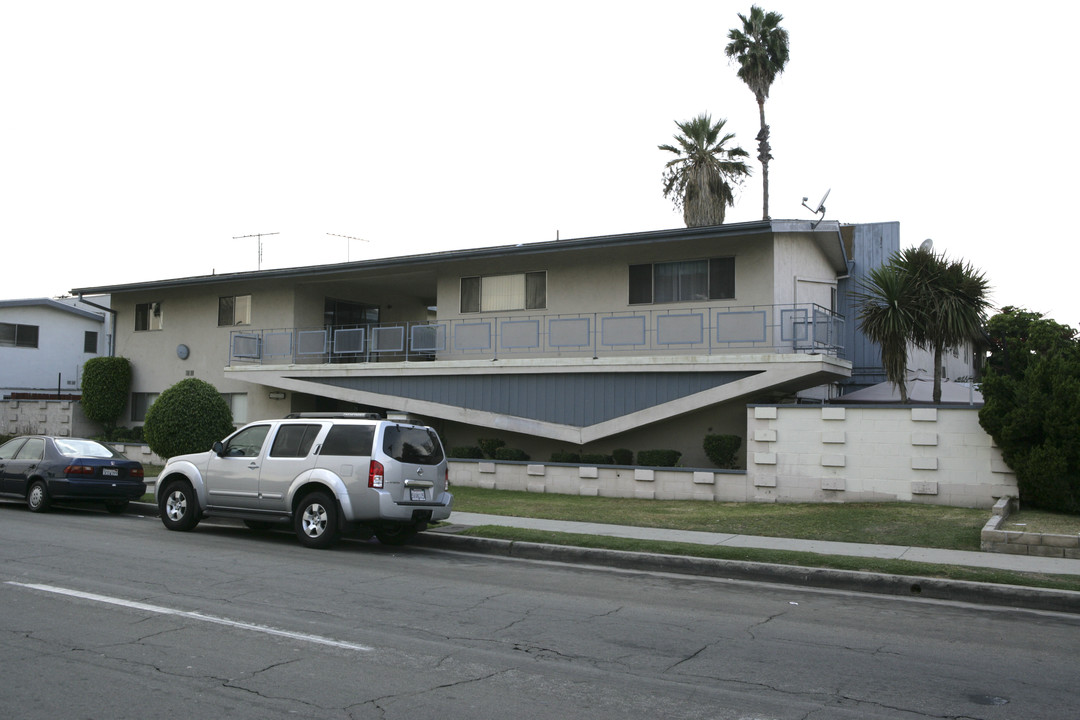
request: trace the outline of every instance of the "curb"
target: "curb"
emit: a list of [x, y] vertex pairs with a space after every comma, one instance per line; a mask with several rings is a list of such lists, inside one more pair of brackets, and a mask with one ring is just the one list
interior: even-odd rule
[[437, 531], [427, 531], [418, 535], [411, 544], [418, 546], [533, 560], [588, 564], [630, 570], [671, 573], [736, 580], [764, 582], [837, 590], [1035, 610], [1080, 614], [1080, 592], [924, 577], [895, 575], [682, 556], [609, 550], [460, 536]]

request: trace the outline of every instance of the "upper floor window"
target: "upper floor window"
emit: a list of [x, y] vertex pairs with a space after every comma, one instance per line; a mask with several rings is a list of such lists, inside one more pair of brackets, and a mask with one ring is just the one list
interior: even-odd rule
[[95, 331], [84, 331], [84, 353], [98, 353], [98, 333]]
[[135, 331], [161, 330], [163, 326], [162, 304], [159, 302], [136, 303], [135, 310]]
[[251, 295], [246, 295], [219, 297], [218, 326], [248, 325], [251, 321]]
[[0, 346], [15, 347], [34, 348], [38, 347], [39, 326], [34, 325], [7, 323], [0, 323]]
[[735, 268], [734, 257], [633, 265], [629, 266], [629, 304], [670, 303], [735, 298]]
[[546, 308], [546, 271], [500, 275], [462, 277], [461, 282], [460, 311], [464, 313], [487, 312]]

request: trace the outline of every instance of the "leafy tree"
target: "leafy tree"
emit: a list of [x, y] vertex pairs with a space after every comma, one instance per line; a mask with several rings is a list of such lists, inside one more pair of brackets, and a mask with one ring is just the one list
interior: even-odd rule
[[106, 438], [110, 439], [115, 429], [117, 420], [121, 417], [127, 404], [132, 378], [132, 365], [126, 357], [96, 357], [88, 360], [84, 364], [81, 382], [81, 406], [88, 419], [102, 426]]
[[1049, 510], [1080, 513], [1080, 445], [1075, 441], [1080, 432], [1080, 342], [1074, 329], [1024, 309], [1006, 307], [986, 324], [992, 349], [981, 388], [985, 403], [979, 414], [980, 423], [1000, 448], [1004, 459], [1016, 474], [1021, 500], [1024, 504]]
[[676, 158], [666, 163], [663, 178], [663, 197], [672, 199], [677, 207], [682, 207], [686, 227], [699, 227], [723, 224], [727, 208], [734, 204], [734, 191], [731, 183], [737, 184], [751, 172], [743, 159], [749, 155], [740, 147], [727, 147], [734, 138], [734, 134], [721, 134], [726, 123], [723, 118], [714, 123], [708, 113], [704, 113], [689, 121], [676, 123], [681, 132], [674, 137], [677, 147], [672, 145], [658, 145], [659, 149], [675, 154]]
[[234, 430], [231, 411], [228, 404], [214, 386], [196, 378], [188, 378], [166, 389], [155, 401], [147, 411], [144, 426], [144, 437], [151, 450], [163, 458], [209, 450], [215, 441], [222, 439]]
[[752, 91], [759, 107], [760, 129], [757, 139], [759, 144], [758, 158], [762, 165], [763, 195], [763, 220], [769, 220], [769, 202], [768, 163], [772, 159], [769, 141], [769, 127], [765, 121], [764, 105], [776, 76], [782, 73], [789, 58], [789, 36], [787, 31], [779, 26], [784, 16], [774, 12], [767, 12], [754, 4], [748, 16], [737, 14], [743, 27], [731, 29], [728, 35], [730, 41], [724, 50], [727, 56], [737, 61], [739, 66], [738, 75]]

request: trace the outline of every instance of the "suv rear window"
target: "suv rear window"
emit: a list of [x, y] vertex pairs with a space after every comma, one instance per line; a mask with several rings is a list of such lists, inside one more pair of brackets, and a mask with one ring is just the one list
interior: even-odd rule
[[386, 427], [383, 437], [383, 452], [394, 459], [400, 462], [425, 465], [436, 465], [444, 459], [441, 446], [433, 431], [424, 428], [399, 426], [395, 425]]
[[372, 450], [375, 425], [335, 424], [330, 430], [320, 452], [321, 455], [342, 456], [370, 456]]

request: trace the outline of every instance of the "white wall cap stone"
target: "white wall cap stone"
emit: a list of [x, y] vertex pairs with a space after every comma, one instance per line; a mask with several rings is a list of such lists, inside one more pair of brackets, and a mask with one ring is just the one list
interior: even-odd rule
[[585, 479], [595, 479], [599, 477], [598, 468], [594, 467], [587, 467], [583, 466], [579, 468], [579, 477]]
[[655, 472], [651, 469], [635, 468], [634, 475], [635, 481], [648, 482], [653, 482], [655, 479]]
[[938, 470], [938, 457], [913, 457], [911, 460], [911, 468], [914, 470]]
[[754, 462], [758, 465], [777, 465], [777, 457], [776, 453], [754, 453]]
[[840, 407], [823, 407], [821, 410], [821, 419], [833, 421], [846, 419], [846, 408]]
[[911, 444], [917, 446], [938, 446], [938, 434], [933, 432], [915, 432], [911, 434]]
[[754, 419], [777, 419], [777, 407], [754, 407]]
[[821, 478], [821, 490], [838, 491], [844, 491], [846, 488], [846, 484], [844, 478]]
[[938, 482], [911, 482], [911, 492], [915, 495], [938, 495]]
[[821, 457], [820, 464], [825, 467], [846, 467], [846, 456], [841, 454], [833, 454], [831, 455], [822, 455]]
[[693, 474], [693, 482], [696, 484], [715, 484], [715, 473], [699, 471], [695, 471]]
[[545, 466], [541, 464], [529, 464], [527, 467], [527, 474], [531, 476], [544, 476], [546, 471], [545, 470]]
[[494, 462], [479, 462], [478, 465], [478, 473], [496, 473], [496, 466]]
[[546, 492], [546, 485], [543, 483], [527, 483], [526, 491], [530, 493], [542, 494]]
[[911, 420], [915, 422], [936, 422], [938, 418], [938, 413], [936, 408], [912, 408], [911, 413]]
[[843, 431], [821, 431], [821, 442], [824, 444], [844, 444], [846, 441], [846, 433]]
[[756, 429], [754, 432], [754, 440], [758, 442], [775, 442], [777, 439], [777, 431], [773, 429]]
[[591, 497], [595, 497], [599, 496], [599, 486], [587, 487], [582, 486], [579, 490], [579, 494], [582, 496]]
[[777, 485], [777, 479], [774, 477], [755, 477], [754, 482], [755, 487], [771, 487], [775, 488]]

